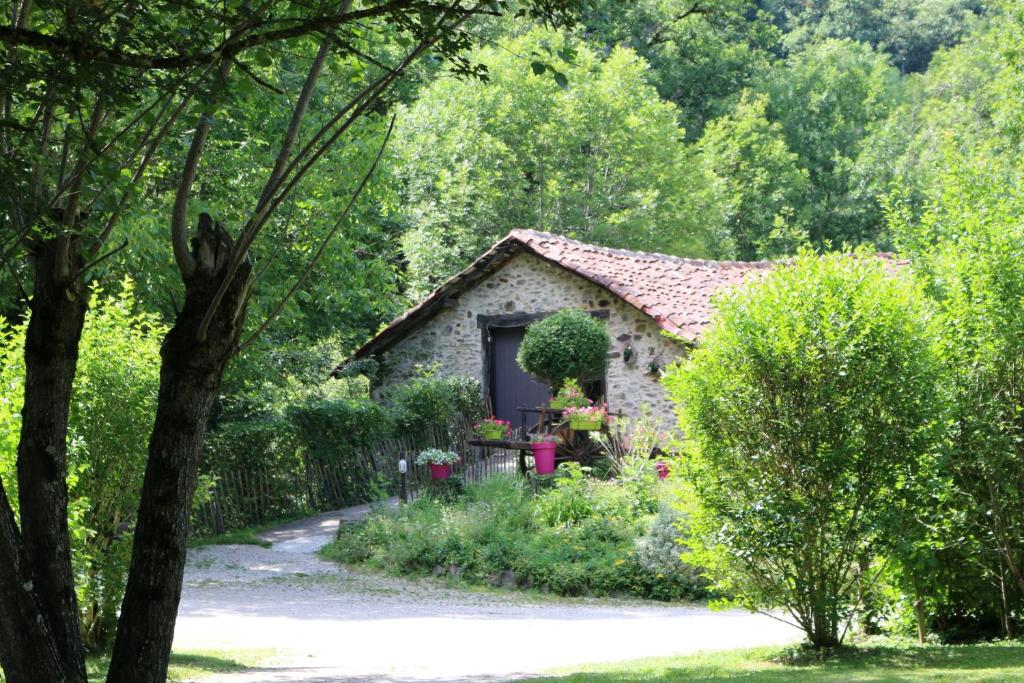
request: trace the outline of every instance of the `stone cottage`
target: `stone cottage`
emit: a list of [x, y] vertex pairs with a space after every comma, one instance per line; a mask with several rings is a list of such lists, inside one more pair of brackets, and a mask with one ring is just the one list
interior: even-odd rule
[[568, 306], [604, 319], [613, 342], [607, 372], [602, 384], [610, 410], [635, 416], [645, 404], [653, 415], [672, 421], [672, 408], [660, 381], [661, 371], [696, 343], [712, 315], [711, 297], [716, 291], [737, 285], [772, 268], [770, 262], [719, 262], [605, 248], [533, 230], [514, 230], [471, 265], [393, 321], [355, 353], [355, 359], [377, 358], [384, 369], [384, 386], [408, 379], [419, 365], [437, 364], [443, 374], [476, 377], [495, 415], [520, 426], [536, 419], [517, 410], [522, 407], [535, 407], [547, 401], [550, 392], [523, 372], [515, 359], [526, 325]]

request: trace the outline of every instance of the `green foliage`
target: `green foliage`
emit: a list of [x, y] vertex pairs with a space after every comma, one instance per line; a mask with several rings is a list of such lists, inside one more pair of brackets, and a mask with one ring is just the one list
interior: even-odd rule
[[935, 51], [957, 43], [969, 30], [976, 16], [984, 10], [986, 3], [982, 0], [888, 0], [881, 2], [858, 0], [823, 0], [816, 2], [804, 2], [797, 0], [769, 0], [762, 5], [773, 14], [778, 24], [786, 30], [785, 43], [790, 49], [798, 49], [806, 44], [831, 38], [850, 39], [868, 44], [880, 51], [888, 53], [892, 62], [903, 72], [917, 72], [926, 70]]
[[576, 309], [564, 309], [540, 321], [528, 325], [517, 355], [517, 361], [524, 370], [551, 387], [560, 387], [569, 379], [581, 382], [591, 381], [603, 377], [607, 364], [607, 357], [611, 341], [604, 324], [596, 318]]
[[389, 387], [381, 398], [388, 404], [392, 422], [398, 428], [407, 433], [420, 433], [436, 426], [447, 424], [458, 416], [474, 421], [483, 417], [482, 389], [478, 380], [469, 377], [440, 375], [438, 367], [421, 368], [415, 377], [407, 382]]
[[853, 169], [865, 138], [902, 101], [904, 85], [898, 73], [883, 56], [866, 45], [849, 41], [830, 40], [812, 45], [788, 58], [785, 68], [775, 69], [760, 88], [768, 95], [767, 117], [779, 124], [789, 150], [797, 156], [800, 166], [807, 174], [809, 187], [798, 212], [801, 225], [805, 226], [813, 245], [858, 243], [880, 239], [882, 226], [882, 210], [877, 198], [861, 196]]
[[326, 556], [345, 562], [360, 563], [402, 574], [451, 573], [471, 582], [531, 587], [564, 595], [630, 595], [666, 600], [697, 599], [706, 596], [705, 585], [692, 568], [680, 570], [670, 559], [673, 529], [658, 528], [656, 539], [647, 535], [655, 519], [648, 509], [638, 507], [628, 488], [586, 477], [579, 468], [560, 467], [557, 487], [533, 493], [520, 478], [497, 476], [466, 488], [464, 497], [454, 500], [420, 499], [397, 510], [378, 510], [362, 524], [342, 527], [337, 541], [325, 550]]
[[651, 79], [663, 99], [673, 102], [680, 110], [680, 124], [690, 140], [699, 137], [707, 121], [727, 114], [734, 104], [738, 93], [764, 74], [770, 68], [781, 34], [766, 15], [756, 11], [754, 2], [747, 0], [710, 0], [697, 5], [686, 0], [635, 0], [626, 4], [615, 0], [600, 0], [592, 3], [582, 18], [589, 39], [604, 46], [625, 45], [634, 50], [651, 65]]
[[387, 411], [381, 404], [370, 400], [337, 399], [316, 401], [289, 407], [288, 417], [298, 430], [303, 447], [314, 457], [328, 459], [342, 457], [352, 449], [369, 447], [393, 434], [393, 424]]
[[[154, 316], [136, 312], [132, 281], [124, 281], [116, 297], [94, 292], [95, 303], [87, 315], [82, 337], [69, 421], [69, 524], [71, 532], [73, 560], [85, 642], [92, 649], [104, 648], [112, 639], [129, 566], [134, 522], [147, 454], [147, 443], [156, 401], [160, 358], [159, 341], [165, 330]], [[24, 341], [24, 326], [0, 330], [3, 362], [0, 404], [0, 471], [6, 491], [17, 494], [16, 482], [13, 476], [24, 374], [20, 356]]]
[[[953, 481], [953, 493], [944, 503], [948, 521], [938, 539], [948, 556], [972, 558], [972, 564], [953, 565], [952, 576], [946, 576], [937, 612], [975, 618], [976, 629], [997, 616], [1004, 633], [1013, 632], [1024, 604], [1024, 355], [1024, 202], [1024, 167], [1017, 158], [1003, 156], [995, 146], [976, 145], [967, 160], [952, 151], [961, 143], [950, 139], [946, 170], [929, 190], [928, 208], [918, 221], [894, 211], [894, 227], [914, 259], [915, 267], [940, 309], [940, 336], [951, 398], [955, 406], [944, 459], [945, 473]], [[956, 589], [979, 582], [979, 576], [992, 586], [999, 586], [999, 601], [995, 606], [991, 588], [971, 597]], [[1008, 105], [1021, 111], [1019, 101]]]
[[858, 587], [871, 583], [870, 560], [878, 553], [893, 552], [924, 535], [917, 519], [926, 500], [944, 408], [939, 391], [940, 367], [933, 345], [924, 296], [903, 276], [887, 274], [885, 267], [866, 253], [817, 256], [804, 251], [791, 266], [779, 268], [764, 280], [718, 301], [717, 319], [690, 361], [672, 368], [665, 384], [680, 407], [681, 424], [693, 447], [683, 470], [694, 490], [692, 522], [694, 557], [738, 603], [753, 608], [785, 607], [816, 647], [838, 645], [858, 604]]
[[[649, 66], [629, 48], [615, 47], [606, 57], [585, 43], [556, 32], [536, 30], [474, 53], [472, 58], [488, 66], [489, 81], [485, 87], [450, 78], [439, 79], [423, 91], [417, 103], [402, 111], [395, 135], [396, 164], [405, 184], [405, 222], [410, 228], [403, 238], [414, 296], [422, 295], [454, 274], [512, 227], [532, 227], [616, 247], [703, 252], [705, 222], [698, 194], [700, 170], [683, 145], [676, 107], [660, 100], [649, 80]], [[538, 75], [526, 67], [522, 55], [572, 56], [556, 64], [569, 81], [563, 89], [547, 73]]]
[[711, 188], [722, 211], [723, 230], [714, 252], [726, 257], [750, 260], [760, 257], [790, 254], [807, 239], [804, 217], [798, 213], [803, 206], [809, 186], [808, 171], [799, 166], [799, 158], [787, 145], [781, 124], [769, 121], [766, 111], [768, 100], [766, 96], [745, 92], [734, 110], [728, 115], [710, 122], [699, 142], [702, 162], [715, 181]]

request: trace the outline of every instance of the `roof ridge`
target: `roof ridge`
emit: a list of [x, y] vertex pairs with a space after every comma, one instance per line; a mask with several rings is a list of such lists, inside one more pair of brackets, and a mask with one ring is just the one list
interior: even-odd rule
[[510, 238], [526, 243], [524, 236], [533, 237], [567, 243], [580, 247], [591, 249], [618, 256], [631, 257], [648, 257], [687, 265], [717, 267], [749, 267], [766, 268], [776, 266], [779, 261], [763, 260], [750, 261], [703, 259], [684, 257], [658, 252], [650, 252], [611, 247], [585, 242], [559, 234], [524, 228], [512, 229], [502, 242]]

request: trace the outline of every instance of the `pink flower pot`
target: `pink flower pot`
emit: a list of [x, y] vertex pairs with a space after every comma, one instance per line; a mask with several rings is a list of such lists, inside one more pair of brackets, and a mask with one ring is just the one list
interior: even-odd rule
[[656, 464], [656, 468], [658, 475], [659, 479], [664, 479], [668, 477], [670, 471], [667, 463], [663, 461], [658, 461]]
[[555, 454], [558, 443], [552, 442], [538, 442], [530, 444], [534, 456], [536, 471], [537, 475], [546, 474], [552, 474], [555, 470]]
[[433, 463], [428, 463], [432, 479], [437, 480], [441, 480], [448, 479], [451, 475], [452, 468], [450, 464], [445, 464], [441, 465]]

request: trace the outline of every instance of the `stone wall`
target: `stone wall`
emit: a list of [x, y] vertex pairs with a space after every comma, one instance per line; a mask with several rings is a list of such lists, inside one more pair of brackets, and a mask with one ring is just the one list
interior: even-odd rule
[[[617, 297], [581, 277], [529, 253], [520, 253], [495, 272], [464, 293], [447, 308], [409, 334], [386, 354], [384, 385], [399, 383], [414, 374], [418, 365], [438, 364], [442, 374], [469, 376], [484, 382], [482, 338], [477, 316], [550, 313], [569, 307], [591, 311], [604, 310], [608, 312], [607, 324], [612, 343], [607, 376], [609, 409], [635, 416], [645, 404], [652, 414], [665, 420], [665, 426], [675, 425], [671, 405], [659, 381], [659, 374], [650, 372], [649, 365], [653, 361], [662, 369], [685, 352], [685, 347], [663, 336], [654, 321]], [[628, 344], [633, 347], [635, 357], [628, 363], [623, 362], [622, 352]]]

